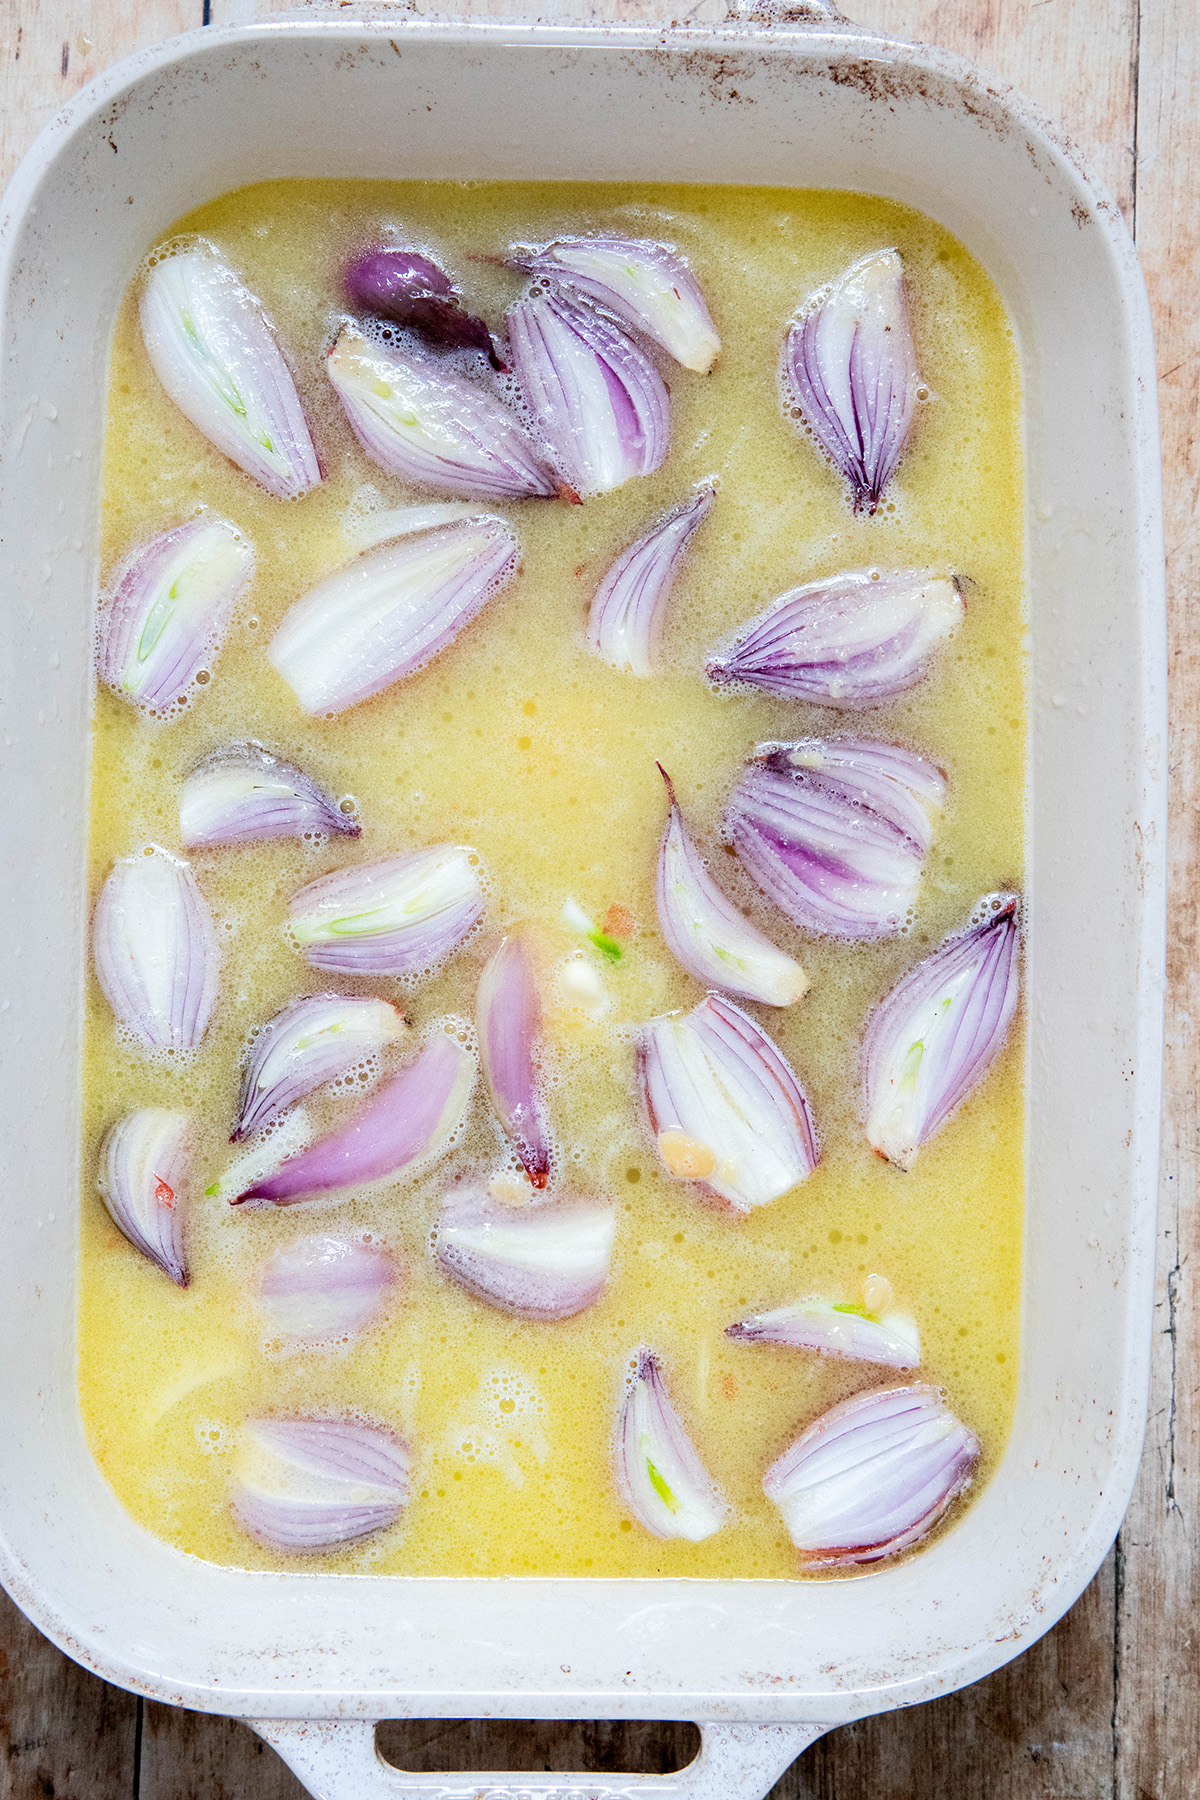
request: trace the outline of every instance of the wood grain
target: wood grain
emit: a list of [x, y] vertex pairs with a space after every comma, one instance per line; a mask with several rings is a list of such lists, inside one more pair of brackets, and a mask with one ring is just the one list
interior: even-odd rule
[[[1138, 1489], [1116, 1552], [1067, 1619], [1017, 1662], [960, 1694], [840, 1731], [813, 1748], [776, 1787], [773, 1800], [913, 1800], [1189, 1800], [1200, 1795], [1200, 1660], [1195, 1642], [1200, 1611], [1200, 1406], [1195, 1321], [1189, 1274], [1200, 1230], [1197, 1194], [1197, 882], [1200, 875], [1200, 811], [1196, 807], [1200, 721], [1200, 544], [1196, 497], [1200, 487], [1200, 308], [1195, 299], [1200, 240], [1200, 17], [1195, 0], [843, 0], [858, 23], [956, 50], [1015, 82], [1076, 137], [1135, 228], [1156, 319], [1164, 435], [1173, 712], [1170, 760], [1173, 816], [1163, 1206], [1150, 1429]], [[0, 1595], [0, 1800], [302, 1800], [299, 1784], [248, 1730], [230, 1723], [136, 1701], [81, 1672], [42, 1640]], [[0, 0], [0, 179], [57, 106], [110, 60], [202, 20], [199, 0]], [[482, 1725], [388, 1726], [386, 1752], [403, 1767], [480, 1766], [497, 1742]], [[569, 1725], [535, 1739], [530, 1766], [577, 1768], [582, 1757], [637, 1753], [614, 1736]], [[569, 10], [595, 18], [650, 15], [656, 0], [582, 0]], [[256, 17], [255, 0], [210, 0], [215, 23]], [[650, 1768], [680, 1746], [670, 1728], [640, 1742]], [[460, 0], [443, 11], [509, 11], [508, 0]], [[504, 1760], [518, 1756], [508, 1726]]]

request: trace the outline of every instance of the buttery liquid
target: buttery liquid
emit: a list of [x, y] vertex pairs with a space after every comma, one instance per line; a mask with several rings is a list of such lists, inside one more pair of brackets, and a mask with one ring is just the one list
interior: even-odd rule
[[[190, 853], [222, 943], [221, 1003], [191, 1062], [150, 1061], [123, 1044], [90, 972], [85, 1073], [80, 1359], [81, 1405], [94, 1456], [125, 1507], [152, 1532], [205, 1559], [257, 1569], [289, 1565], [238, 1530], [226, 1498], [241, 1420], [262, 1414], [357, 1413], [401, 1432], [413, 1453], [412, 1499], [394, 1528], [304, 1566], [411, 1575], [792, 1576], [798, 1559], [760, 1484], [765, 1467], [831, 1402], [896, 1377], [881, 1368], [728, 1341], [728, 1322], [809, 1295], [856, 1302], [867, 1273], [883, 1273], [921, 1327], [922, 1370], [984, 1443], [976, 1490], [998, 1463], [1016, 1396], [1023, 1188], [1023, 1046], [1018, 1028], [985, 1083], [903, 1175], [870, 1152], [860, 1125], [856, 1049], [869, 1006], [992, 890], [1022, 883], [1026, 731], [1020, 392], [1012, 334], [991, 281], [951, 236], [912, 210], [857, 194], [716, 187], [287, 181], [240, 190], [178, 222], [217, 246], [262, 302], [288, 349], [327, 477], [299, 502], [273, 499], [210, 447], [170, 404], [149, 367], [130, 292], [114, 332], [104, 473], [103, 568], [204, 505], [233, 521], [258, 548], [258, 572], [205, 687], [183, 717], [157, 726], [101, 687], [95, 713], [90, 858], [93, 895], [115, 860], [153, 841], [179, 854], [178, 784], [201, 757], [232, 739], [256, 737], [356, 807], [363, 837]], [[438, 257], [495, 326], [521, 284], [493, 262], [513, 243], [607, 230], [673, 242], [698, 276], [724, 344], [711, 376], [671, 368], [672, 450], [658, 473], [577, 507], [538, 500], [507, 508], [524, 551], [521, 574], [448, 649], [416, 676], [332, 720], [307, 720], [264, 652], [291, 601], [356, 552], [348, 530], [371, 510], [419, 498], [366, 459], [322, 374], [346, 253], [390, 231]], [[507, 924], [540, 920], [549, 955], [580, 948], [555, 934], [568, 895], [597, 919], [616, 901], [633, 912], [637, 933], [616, 966], [585, 947], [611, 1003], [594, 1028], [546, 995], [546, 1101], [558, 1148], [557, 1191], [605, 1195], [619, 1212], [613, 1276], [603, 1299], [578, 1317], [551, 1325], [522, 1322], [481, 1304], [436, 1272], [427, 1242], [441, 1194], [460, 1169], [496, 1170], [507, 1157], [480, 1083], [464, 1140], [429, 1172], [381, 1192], [260, 1210], [202, 1196], [228, 1162], [245, 1038], [299, 993], [336, 989], [397, 996], [418, 1029], [450, 1013], [470, 1019], [478, 970]], [[650, 1016], [695, 1005], [702, 990], [668, 955], [656, 921], [653, 873], [666, 807], [655, 758], [672, 773], [687, 822], [725, 884], [812, 976], [810, 995], [788, 1011], [751, 1006], [805, 1082], [824, 1147], [809, 1181], [743, 1220], [707, 1206], [662, 1173], [634, 1103], [632, 1032]], [[909, 935], [876, 945], [812, 942], [757, 900], [719, 844], [722, 802], [755, 743], [839, 731], [897, 738], [941, 764], [950, 782]], [[865, 716], [709, 690], [704, 657], [782, 590], [843, 568], [927, 566], [969, 577], [967, 618], [925, 682]], [[781, 410], [776, 377], [783, 330], [802, 300], [870, 249], [895, 245], [903, 255], [925, 398], [881, 514], [854, 518], [840, 480]], [[491, 876], [486, 926], [437, 976], [414, 987], [328, 979], [309, 969], [283, 935], [287, 896], [326, 870], [443, 840], [473, 844]], [[625, 1514], [611, 1481], [611, 1434], [631, 1347], [654, 1347], [687, 1430], [734, 1509], [731, 1523], [702, 1544], [658, 1541]], [[188, 1290], [179, 1290], [117, 1233], [94, 1190], [98, 1143], [116, 1117], [149, 1103], [188, 1110], [195, 1127]], [[275, 1250], [322, 1229], [389, 1245], [404, 1274], [383, 1321], [338, 1350], [289, 1354], [255, 1304], [258, 1270]], [[711, 473], [721, 490], [673, 593], [657, 678], [617, 673], [587, 652], [582, 631], [591, 595], [619, 550]], [[312, 1106], [322, 1129], [362, 1100], [337, 1092]]]

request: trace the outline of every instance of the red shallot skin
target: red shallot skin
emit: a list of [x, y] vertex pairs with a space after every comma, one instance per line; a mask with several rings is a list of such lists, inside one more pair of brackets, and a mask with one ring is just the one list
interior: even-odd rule
[[384, 1246], [330, 1233], [316, 1233], [274, 1253], [261, 1267], [257, 1287], [257, 1299], [272, 1328], [294, 1346], [345, 1343], [360, 1335], [381, 1318], [397, 1282], [396, 1265]]
[[970, 1484], [982, 1448], [976, 1436], [954, 1416], [935, 1387], [915, 1384], [858, 1393], [823, 1412], [767, 1471], [762, 1488], [783, 1515], [794, 1544], [809, 1568], [848, 1566], [890, 1559], [920, 1542]]
[[519, 932], [509, 935], [491, 956], [480, 975], [476, 998], [475, 1021], [483, 1072], [497, 1116], [535, 1189], [545, 1189], [550, 1172], [551, 1150], [538, 1083], [537, 1062], [542, 1021], [535, 966], [528, 938]]
[[481, 351], [498, 372], [505, 369], [485, 322], [462, 309], [450, 277], [431, 259], [416, 250], [390, 246], [362, 251], [348, 263], [343, 280], [351, 307], [412, 329], [433, 347]]
[[601, 1297], [609, 1278], [616, 1224], [614, 1209], [605, 1203], [578, 1199], [540, 1200], [517, 1206], [498, 1201], [473, 1182], [451, 1192], [444, 1205], [435, 1233], [435, 1254], [441, 1270], [480, 1301], [520, 1318], [548, 1322], [569, 1318], [585, 1310]]

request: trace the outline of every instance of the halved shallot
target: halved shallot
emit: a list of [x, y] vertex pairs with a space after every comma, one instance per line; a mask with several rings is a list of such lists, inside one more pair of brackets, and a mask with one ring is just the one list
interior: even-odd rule
[[642, 350], [610, 319], [588, 303], [556, 293], [522, 299], [508, 314], [511, 358], [526, 405], [560, 475], [578, 497], [605, 492], [658, 468], [667, 453], [670, 425], [668, 394], [661, 378]]
[[854, 510], [874, 513], [901, 457], [913, 415], [920, 380], [910, 328], [900, 255], [893, 249], [871, 252], [854, 263], [831, 287], [818, 295], [788, 331], [783, 358], [783, 386], [788, 403], [801, 411], [816, 440], [850, 486]]
[[683, 366], [703, 374], [710, 370], [720, 351], [720, 342], [699, 286], [683, 258], [668, 246], [651, 241], [600, 235], [560, 238], [540, 249], [516, 254], [511, 264], [546, 283], [578, 291], [612, 311], [667, 352]]
[[847, 1359], [860, 1360], [903, 1370], [915, 1368], [920, 1364], [920, 1335], [915, 1321], [908, 1315], [894, 1310], [876, 1318], [860, 1304], [838, 1304], [816, 1297], [736, 1322], [725, 1329], [728, 1337], [747, 1343], [780, 1345]]
[[718, 1488], [700, 1460], [668, 1395], [658, 1358], [645, 1347], [635, 1351], [636, 1362], [619, 1412], [614, 1445], [617, 1488], [624, 1502], [642, 1525], [657, 1537], [703, 1541], [721, 1528], [728, 1516], [728, 1508]]
[[529, 942], [519, 933], [508, 936], [489, 959], [480, 976], [477, 990], [475, 1016], [481, 1063], [495, 1111], [535, 1189], [545, 1188], [550, 1165], [550, 1145], [538, 1092], [536, 1068], [537, 1040], [541, 1027], [541, 1012]]
[[483, 913], [485, 903], [476, 853], [466, 846], [438, 845], [427, 849], [338, 870], [299, 889], [289, 900], [290, 934], [313, 967], [359, 975], [410, 975], [426, 971], [440, 963], [463, 941]]
[[190, 704], [203, 673], [212, 670], [235, 605], [255, 572], [255, 553], [246, 539], [226, 520], [201, 515], [159, 536], [135, 553], [122, 569], [109, 602], [98, 621], [97, 658], [99, 677], [115, 694], [154, 715], [175, 714]]
[[269, 648], [269, 659], [291, 688], [305, 711], [314, 716], [342, 711], [417, 671], [450, 644], [490, 598], [509, 582], [518, 565], [519, 545], [510, 527], [498, 518], [481, 516], [413, 533], [361, 555], [326, 578], [289, 608]]
[[684, 968], [702, 983], [742, 998], [776, 1006], [790, 1006], [805, 995], [810, 982], [801, 965], [770, 942], [718, 888], [686, 828], [669, 775], [658, 765], [669, 792], [670, 810], [659, 853], [657, 877], [657, 912], [667, 945]]
[[394, 246], [361, 251], [348, 265], [343, 279], [351, 306], [417, 331], [429, 344], [446, 349], [478, 350], [484, 354], [498, 371], [504, 369], [485, 322], [465, 311], [460, 305], [454, 285], [437, 263], [415, 250]]
[[327, 370], [352, 428], [369, 457], [393, 475], [433, 490], [468, 498], [504, 500], [555, 496], [560, 486], [535, 449], [521, 421], [486, 385], [414, 343], [370, 341], [352, 325], [342, 329], [327, 358]]
[[596, 1202], [577, 1200], [540, 1201], [510, 1206], [475, 1188], [448, 1197], [436, 1229], [436, 1257], [442, 1269], [469, 1292], [498, 1309], [528, 1319], [551, 1321], [573, 1316], [596, 1302], [608, 1280], [616, 1226], [614, 1209]]
[[317, 1418], [267, 1418], [247, 1421], [236, 1467], [230, 1505], [239, 1524], [253, 1539], [272, 1548], [295, 1553], [331, 1549], [393, 1524], [409, 1495], [410, 1456], [403, 1442], [391, 1432], [355, 1419]]
[[118, 1021], [148, 1051], [195, 1049], [204, 1035], [218, 994], [218, 951], [211, 916], [189, 865], [160, 847], [150, 845], [142, 853], [117, 860], [104, 884], [93, 916], [92, 947], [97, 979]]
[[667, 513], [617, 559], [604, 578], [591, 604], [587, 641], [598, 656], [618, 669], [627, 669], [639, 676], [650, 676], [659, 645], [665, 606], [692, 536], [707, 515], [715, 498], [715, 485], [706, 482], [689, 501]]
[[396, 1273], [391, 1255], [379, 1245], [327, 1234], [312, 1234], [273, 1254], [261, 1269], [257, 1289], [258, 1299], [273, 1328], [295, 1345], [344, 1341], [363, 1332], [380, 1314], [395, 1283]]
[[113, 1125], [101, 1145], [97, 1183], [107, 1211], [126, 1239], [181, 1287], [187, 1287], [189, 1278], [185, 1247], [188, 1115], [157, 1107], [145, 1107], [128, 1114]]
[[346, 813], [303, 771], [253, 740], [232, 743], [210, 754], [185, 778], [180, 791], [179, 807], [181, 839], [187, 849], [311, 834], [361, 835], [361, 825]]
[[141, 331], [150, 362], [170, 399], [216, 448], [277, 497], [288, 498], [303, 494], [322, 480], [320, 466], [293, 378], [260, 304], [211, 248], [200, 246], [164, 252], [148, 271], [140, 301]]
[[340, 1189], [396, 1181], [443, 1151], [454, 1137], [464, 1117], [476, 1076], [475, 1058], [453, 1036], [435, 1030], [412, 1063], [382, 1085], [348, 1123], [283, 1164], [276, 1172], [250, 1185], [232, 1203], [260, 1198], [282, 1206]]
[[693, 1182], [744, 1212], [775, 1200], [811, 1175], [820, 1155], [808, 1100], [793, 1070], [769, 1037], [742, 1010], [718, 994], [709, 993], [687, 1016], [666, 1016], [651, 1021], [642, 1031], [638, 1052], [639, 1074], [650, 1124], [663, 1165], [674, 1178]]
[[870, 1015], [864, 1037], [863, 1064], [867, 1139], [878, 1154], [905, 1170], [911, 1168], [919, 1151], [986, 1074], [1003, 1045], [1017, 1004], [1019, 984], [1019, 900], [1016, 894], [992, 894], [978, 904], [973, 925], [949, 938], [931, 955], [910, 969]]
[[982, 1449], [975, 1435], [954, 1416], [934, 1387], [918, 1384], [861, 1392], [831, 1408], [806, 1429], [766, 1473], [762, 1489], [780, 1510], [794, 1543], [809, 1567], [848, 1565], [883, 1560], [919, 1542], [969, 1484]]
[[300, 998], [279, 1011], [255, 1037], [246, 1068], [238, 1119], [230, 1141], [237, 1141], [263, 1129], [300, 1098], [349, 1070], [377, 1058], [384, 1046], [401, 1041], [410, 1031], [398, 1006], [376, 997], [328, 994]]
[[939, 770], [914, 752], [880, 740], [830, 737], [760, 747], [735, 786], [727, 808], [725, 826], [737, 856], [766, 896], [797, 924], [814, 933], [852, 939], [872, 939], [902, 931], [912, 911], [932, 836], [932, 815], [943, 803], [947, 783]]
[[874, 571], [845, 572], [786, 592], [746, 630], [727, 655], [710, 660], [706, 670], [714, 683], [745, 682], [781, 698], [847, 708], [875, 706], [914, 685], [927, 673], [932, 657], [961, 621], [966, 609], [956, 582], [926, 570], [910, 570], [884, 574]]

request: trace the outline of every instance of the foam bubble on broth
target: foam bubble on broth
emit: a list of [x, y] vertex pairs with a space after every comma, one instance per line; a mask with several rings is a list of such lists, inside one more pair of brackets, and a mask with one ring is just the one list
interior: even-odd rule
[[[221, 1000], [199, 1055], [151, 1063], [122, 1043], [89, 973], [79, 1380], [88, 1437], [103, 1473], [136, 1519], [194, 1555], [250, 1568], [287, 1566], [236, 1530], [227, 1507], [229, 1456], [245, 1416], [357, 1412], [402, 1434], [414, 1453], [412, 1499], [396, 1529], [304, 1566], [403, 1574], [793, 1576], [796, 1557], [760, 1486], [762, 1472], [804, 1423], [879, 1372], [726, 1340], [726, 1323], [809, 1293], [854, 1301], [868, 1273], [884, 1274], [922, 1329], [923, 1368], [986, 1446], [977, 1489], [1002, 1453], [1016, 1394], [1023, 1150], [1020, 1033], [983, 1087], [903, 1175], [871, 1156], [861, 1132], [855, 1046], [866, 1012], [906, 967], [963, 924], [981, 895], [1019, 885], [1023, 868], [1025, 741], [1022, 488], [1018, 390], [1012, 336], [991, 283], [953, 239], [915, 212], [862, 196], [746, 189], [296, 181], [243, 189], [171, 228], [212, 243], [261, 301], [287, 350], [327, 473], [324, 484], [285, 506], [209, 448], [157, 388], [126, 298], [113, 342], [102, 530], [103, 567], [204, 505], [254, 542], [259, 564], [205, 687], [178, 719], [154, 724], [102, 688], [96, 698], [89, 876], [96, 893], [114, 859], [152, 840], [179, 854], [178, 783], [224, 742], [253, 736], [353, 805], [363, 837], [184, 853], [223, 932]], [[347, 252], [389, 232], [451, 270], [470, 309], [498, 325], [521, 283], [488, 261], [512, 244], [590, 230], [669, 239], [696, 269], [724, 343], [711, 376], [671, 370], [672, 449], [658, 473], [576, 508], [541, 500], [501, 508], [521, 539], [522, 572], [438, 659], [403, 684], [330, 719], [307, 720], [264, 654], [288, 606], [353, 554], [350, 520], [428, 499], [381, 472], [362, 453], [323, 374], [323, 352], [346, 308], [337, 281]], [[444, 1018], [472, 1019], [476, 977], [500, 930], [527, 919], [546, 922], [549, 971], [577, 962], [604, 984], [600, 1018], [546, 981], [543, 1068], [561, 1192], [606, 1196], [618, 1211], [613, 1281], [600, 1303], [573, 1319], [539, 1326], [486, 1307], [437, 1272], [427, 1242], [448, 1187], [462, 1170], [486, 1178], [515, 1165], [480, 1086], [454, 1151], [397, 1187], [285, 1207], [233, 1208], [200, 1192], [229, 1162], [246, 1036], [303, 992], [376, 993], [400, 1003], [415, 1031], [394, 1067]], [[801, 1074], [825, 1147], [814, 1177], [779, 1201], [737, 1221], [665, 1179], [632, 1097], [633, 1032], [644, 1019], [700, 999], [661, 941], [654, 904], [655, 857], [667, 809], [655, 758], [672, 772], [687, 819], [719, 882], [813, 977], [810, 995], [787, 1013], [751, 1008]], [[951, 783], [908, 936], [862, 947], [806, 939], [765, 902], [722, 846], [721, 818], [730, 785], [755, 743], [842, 731], [895, 738], [944, 767]], [[842, 568], [943, 566], [971, 579], [967, 617], [925, 683], [866, 715], [788, 704], [757, 693], [713, 695], [703, 675], [706, 656], [785, 590]], [[804, 299], [869, 249], [895, 243], [904, 259], [920, 370], [929, 390], [885, 510], [856, 519], [837, 475], [778, 408], [776, 373], [783, 330]], [[471, 843], [492, 876], [485, 924], [437, 973], [414, 984], [336, 977], [311, 969], [286, 941], [287, 897], [323, 872], [437, 842]], [[735, 1521], [701, 1545], [655, 1541], [625, 1517], [611, 1483], [611, 1437], [625, 1357], [634, 1342], [652, 1344], [703, 1459], [734, 1507]], [[404, 1272], [385, 1321], [345, 1347], [268, 1356], [252, 1289], [273, 1252], [321, 1229], [373, 1234]], [[144, 1103], [184, 1107], [195, 1121], [190, 1289], [177, 1291], [118, 1236], [93, 1189], [97, 1144], [115, 1116]], [[590, 598], [617, 554], [714, 471], [721, 493], [674, 586], [655, 681], [617, 674], [585, 650]], [[619, 964], [556, 932], [567, 896], [596, 919], [620, 902], [638, 927]], [[316, 1131], [334, 1130], [363, 1100], [353, 1083], [305, 1098]], [[508, 1449], [468, 1460], [452, 1444], [461, 1441], [498, 1437]]]

